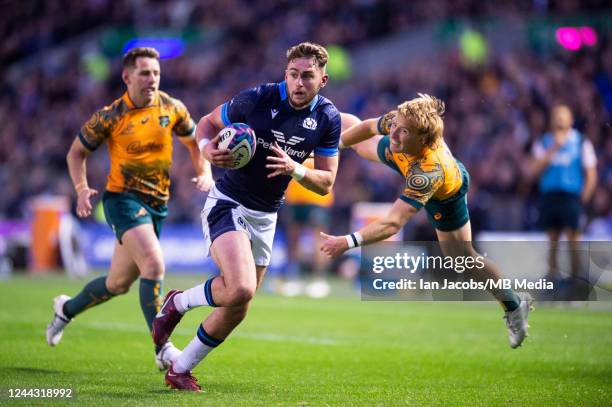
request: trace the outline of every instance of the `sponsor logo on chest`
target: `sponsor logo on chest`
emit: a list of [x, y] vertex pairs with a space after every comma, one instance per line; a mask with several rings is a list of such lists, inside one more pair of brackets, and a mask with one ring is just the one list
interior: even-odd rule
[[[305, 140], [305, 137], [292, 136], [287, 139], [283, 132], [276, 130], [271, 130], [272, 133], [280, 146], [289, 156], [301, 158], [306, 158], [307, 152], [303, 150], [297, 150], [292, 147], [301, 142]], [[270, 149], [271, 143], [266, 141], [259, 136], [256, 143], [266, 149]]]
[[139, 154], [153, 152], [158, 152], [162, 151], [164, 146], [163, 143], [158, 143], [151, 141], [145, 143], [141, 143], [141, 141], [136, 141], [127, 145], [126, 150], [127, 154]]
[[305, 137], [292, 136], [287, 140], [285, 136], [282, 132], [275, 130], [271, 130], [278, 143], [285, 144], [292, 146], [296, 145], [296, 144], [305, 140]]

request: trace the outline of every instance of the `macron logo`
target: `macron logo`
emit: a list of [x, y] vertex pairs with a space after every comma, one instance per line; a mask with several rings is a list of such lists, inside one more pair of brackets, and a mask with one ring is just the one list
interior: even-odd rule
[[271, 114], [273, 120], [277, 115], [280, 112], [276, 109], [271, 109]]
[[285, 136], [282, 132], [274, 130], [271, 130], [271, 131], [278, 142], [281, 143], [286, 144], [290, 146], [293, 146], [300, 142], [304, 141], [306, 139], [303, 137], [292, 136], [287, 140], [286, 141]]

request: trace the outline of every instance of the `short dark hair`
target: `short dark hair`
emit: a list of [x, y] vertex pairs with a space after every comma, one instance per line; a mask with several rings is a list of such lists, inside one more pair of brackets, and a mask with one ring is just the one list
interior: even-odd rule
[[300, 58], [315, 58], [317, 64], [319, 68], [324, 69], [328, 61], [329, 55], [326, 49], [321, 45], [309, 42], [303, 42], [288, 49], [286, 54], [288, 63], [295, 59]]
[[123, 68], [133, 68], [136, 66], [136, 62], [137, 58], [142, 57], [146, 57], [153, 58], [159, 60], [160, 57], [158, 52], [156, 49], [149, 47], [136, 47], [138, 48], [133, 48], [128, 51], [123, 57]]

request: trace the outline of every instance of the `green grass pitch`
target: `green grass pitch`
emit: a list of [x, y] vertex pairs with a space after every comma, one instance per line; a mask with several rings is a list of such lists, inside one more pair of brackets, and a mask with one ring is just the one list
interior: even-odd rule
[[[258, 294], [245, 321], [224, 344], [194, 370], [205, 392], [197, 394], [168, 390], [154, 364], [152, 346], [138, 303], [138, 286], [134, 285], [130, 293], [82, 314], [67, 329], [60, 345], [55, 348], [47, 347], [44, 336], [45, 328], [51, 317], [52, 298], [59, 293], [75, 294], [84, 283], [59, 277], [17, 277], [0, 283], [0, 386], [5, 397], [0, 404], [33, 405], [52, 403], [56, 405], [99, 405], [322, 406], [444, 405], [523, 406], [612, 406], [612, 311], [585, 308], [555, 308], [539, 306], [530, 318], [530, 336], [522, 348], [510, 350], [500, 308], [492, 303], [363, 302], [355, 294], [319, 300], [280, 297]], [[7, 388], [74, 388], [76, 401], [6, 400]], [[172, 340], [182, 349], [193, 336], [199, 322], [210, 311], [206, 307], [189, 312], [177, 329]], [[199, 281], [194, 277], [169, 277], [165, 287], [187, 288]]]

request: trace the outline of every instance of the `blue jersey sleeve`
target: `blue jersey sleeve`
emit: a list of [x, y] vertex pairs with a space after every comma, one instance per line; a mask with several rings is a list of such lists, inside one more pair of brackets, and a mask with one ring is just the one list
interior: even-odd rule
[[325, 156], [337, 156], [341, 130], [341, 118], [339, 112], [334, 108], [329, 117], [330, 119], [328, 128], [326, 132], [322, 137], [319, 143], [314, 150], [314, 155]]
[[222, 105], [221, 110], [222, 121], [225, 126], [238, 122], [246, 124], [248, 115], [252, 112], [261, 93], [261, 87], [255, 87], [241, 92], [230, 100]]

